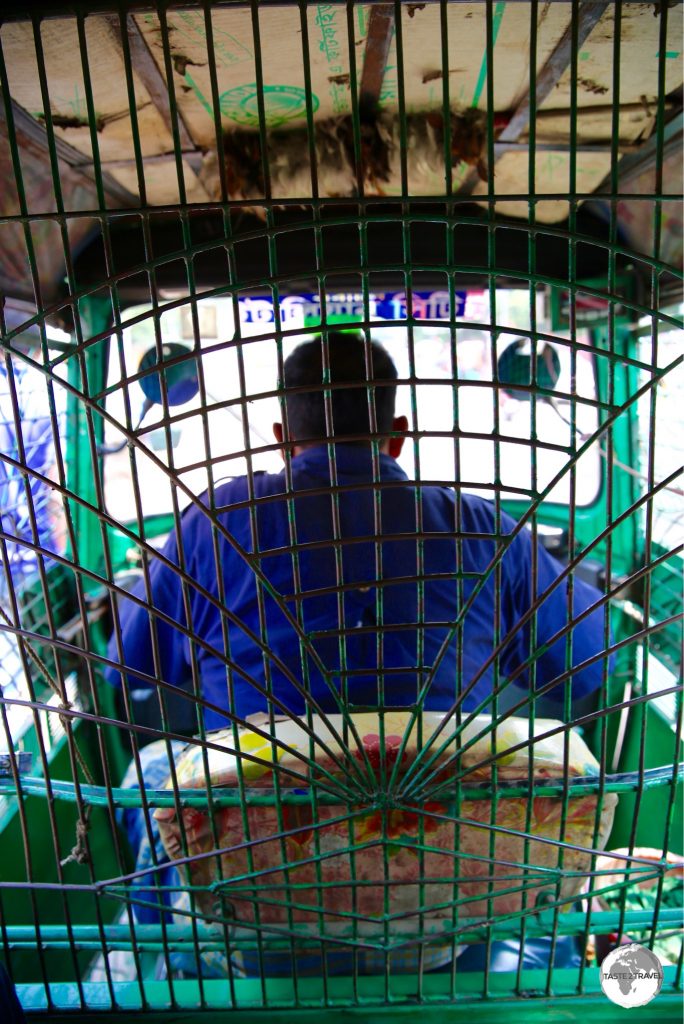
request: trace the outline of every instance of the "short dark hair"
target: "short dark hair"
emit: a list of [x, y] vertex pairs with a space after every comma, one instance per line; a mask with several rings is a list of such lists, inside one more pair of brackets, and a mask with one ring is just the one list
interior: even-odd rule
[[[389, 353], [376, 341], [369, 341], [372, 374], [367, 374], [366, 361], [367, 348], [364, 336], [355, 331], [330, 331], [327, 335], [328, 363], [331, 383], [359, 383], [359, 387], [332, 389], [332, 439], [357, 435], [368, 436], [371, 432], [369, 409], [369, 393], [374, 395], [374, 402], [377, 433], [384, 434], [391, 432], [394, 414], [396, 383], [387, 384], [369, 389], [368, 383], [396, 382], [398, 373]], [[284, 364], [284, 378], [289, 438], [293, 441], [312, 441], [328, 438], [325, 411], [323, 372], [324, 339], [318, 336], [301, 344], [289, 355]], [[290, 391], [293, 387], [307, 390]]]

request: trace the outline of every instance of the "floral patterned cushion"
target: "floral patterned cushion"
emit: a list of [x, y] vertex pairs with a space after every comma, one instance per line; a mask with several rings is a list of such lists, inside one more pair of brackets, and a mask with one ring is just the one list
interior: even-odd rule
[[[297, 720], [254, 716], [251, 730], [224, 730], [208, 735], [208, 747], [190, 743], [175, 764], [180, 789], [206, 789], [208, 779], [213, 795], [234, 793], [232, 806], [184, 807], [180, 821], [174, 808], [160, 808], [154, 813], [170, 859], [193, 858], [181, 865], [188, 881], [198, 887], [197, 907], [207, 918], [359, 940], [391, 936], [457, 934], [465, 919], [529, 913], [541, 897], [567, 905], [581, 890], [594, 849], [602, 850], [608, 838], [617, 797], [605, 793], [599, 803], [595, 787], [563, 799], [562, 781], [597, 776], [600, 767], [578, 734], [551, 720], [536, 720], [532, 739], [529, 720], [508, 718], [494, 730], [490, 718], [478, 715], [461, 728], [443, 713], [384, 712]], [[530, 798], [530, 783], [548, 788]]]

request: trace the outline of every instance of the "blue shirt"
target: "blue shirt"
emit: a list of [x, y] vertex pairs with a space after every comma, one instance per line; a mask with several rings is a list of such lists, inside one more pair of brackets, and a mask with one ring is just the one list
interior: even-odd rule
[[[181, 560], [175, 531], [168, 539], [160, 558], [151, 558], [152, 605], [172, 621], [151, 618], [146, 607], [127, 600], [120, 601], [120, 619], [129, 685], [145, 685], [135, 672], [155, 676], [153, 633], [158, 647], [161, 679], [178, 686], [189, 684], [193, 655], [185, 627], [202, 641], [193, 645], [204, 699], [241, 717], [267, 709], [267, 700], [257, 687], [269, 690], [295, 714], [304, 713], [305, 698], [296, 683], [328, 713], [340, 710], [337, 693], [353, 707], [412, 705], [427, 682], [426, 709], [448, 709], [464, 691], [463, 710], [473, 709], [510, 676], [517, 686], [530, 687], [533, 677], [524, 662], [533, 658], [537, 688], [603, 650], [603, 607], [597, 607], [572, 630], [571, 662], [566, 661], [567, 636], [548, 643], [569, 622], [566, 580], [552, 586], [563, 568], [539, 545], [534, 552], [531, 534], [524, 528], [511, 538], [517, 523], [502, 512], [497, 533], [494, 506], [480, 498], [439, 486], [422, 486], [410, 481], [392, 456], [379, 455], [379, 485], [374, 487], [370, 447], [338, 445], [336, 449], [337, 490], [332, 489], [327, 448], [309, 448], [291, 460], [292, 490], [287, 492], [286, 474], [255, 473], [251, 496], [247, 478], [238, 478], [215, 489], [218, 529], [213, 536], [207, 495], [183, 514], [180, 531]], [[573, 674], [572, 696], [579, 698], [601, 685], [602, 665], [599, 660]], [[574, 579], [573, 619], [601, 598], [594, 587]], [[227, 725], [220, 712], [205, 709], [207, 729]], [[522, 621], [533, 600], [551, 588], [532, 618]], [[175, 566], [181, 563], [188, 577], [185, 595]], [[109, 682], [120, 682], [119, 672], [108, 669]], [[299, 643], [297, 619], [309, 645]], [[118, 660], [113, 639], [108, 657]], [[503, 642], [499, 654], [491, 658], [496, 643]], [[260, 585], [251, 564], [264, 575]], [[563, 698], [562, 682], [554, 695]]]

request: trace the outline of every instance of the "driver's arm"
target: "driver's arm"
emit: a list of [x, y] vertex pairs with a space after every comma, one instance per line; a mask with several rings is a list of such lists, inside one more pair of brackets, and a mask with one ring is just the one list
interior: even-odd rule
[[[599, 657], [610, 642], [610, 633], [605, 626], [607, 606], [599, 590], [574, 575], [572, 581], [570, 602], [568, 577], [558, 581], [564, 567], [539, 544], [534, 548], [531, 534], [525, 528], [515, 537], [505, 558], [510, 558], [515, 571], [505, 575], [509, 584], [504, 588], [504, 597], [507, 603], [507, 620], [511, 625], [512, 636], [504, 655], [504, 670], [519, 685], [530, 685], [533, 677], [531, 666], [520, 672], [520, 666], [529, 660], [536, 665], [534, 681], [536, 690], [559, 678], [558, 687], [549, 691], [549, 697], [562, 700], [565, 690], [562, 676], [570, 669], [577, 667], [571, 676], [573, 701], [601, 687], [607, 655]], [[533, 594], [539, 603], [532, 616], [527, 615], [533, 603]]]
[[[142, 678], [137, 672], [176, 685], [181, 685], [189, 679], [188, 646], [182, 628], [186, 627], [181, 578], [173, 566], [178, 566], [178, 552], [175, 534], [171, 533], [159, 556], [152, 555], [149, 571], [150, 602], [147, 602], [144, 580], [138, 581], [129, 598], [115, 598], [114, 614], [118, 615], [123, 649], [123, 669], [127, 671], [128, 685], [135, 688], [153, 687], [154, 683], [149, 679]], [[120, 663], [117, 641], [117, 632], [115, 629], [108, 646], [108, 659]], [[107, 666], [104, 677], [113, 685], [121, 686], [120, 670]], [[155, 663], [155, 646], [158, 658]]]

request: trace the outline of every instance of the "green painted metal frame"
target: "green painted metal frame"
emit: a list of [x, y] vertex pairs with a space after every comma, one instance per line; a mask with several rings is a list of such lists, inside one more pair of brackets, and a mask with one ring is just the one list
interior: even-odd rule
[[[383, 1016], [399, 1022], [420, 1013], [422, 1019], [435, 1024], [466, 1019], [481, 1022], [506, 1019], [507, 1015], [523, 1016], [525, 1021], [625, 1021], [625, 1011], [608, 1001], [601, 991], [597, 968], [584, 973], [582, 992], [578, 992], [578, 972], [565, 969], [554, 970], [553, 988], [549, 992], [547, 971], [524, 971], [518, 980], [514, 974], [490, 974], [486, 994], [481, 994], [481, 979], [459, 975], [459, 993], [453, 998], [449, 975], [424, 976], [420, 985], [412, 977], [392, 978], [392, 998], [388, 1005], [382, 978], [358, 978], [359, 1006], [345, 1006], [349, 978], [328, 979], [326, 994], [321, 981], [310, 979], [307, 995], [296, 1009], [290, 1006], [293, 994], [291, 981], [268, 979], [266, 985], [269, 1008], [261, 1006], [265, 991], [258, 980], [235, 980], [238, 1009], [231, 1006], [233, 995], [227, 982], [206, 980], [201, 987], [194, 981], [175, 981], [172, 988], [165, 982], [146, 982], [143, 988], [146, 1004], [142, 1003], [137, 985], [116, 983], [116, 1021], [128, 1024], [139, 1021], [143, 1006], [169, 1024], [185, 1024], [198, 1019], [229, 1023], [238, 1017], [247, 1024], [271, 1024], [320, 1019], [322, 1013], [329, 1019], [356, 1024], [369, 1024]], [[27, 986], [19, 989], [24, 1007], [39, 1014], [50, 1006], [50, 1021], [65, 1024], [74, 1019], [73, 986], [52, 986], [50, 1005], [41, 986]], [[676, 967], [667, 967], [661, 994], [654, 1005], [630, 1010], [630, 1020], [649, 1022], [681, 1021], [681, 992], [677, 990]], [[91, 1008], [76, 1011], [84, 1024], [99, 1022], [111, 1013], [110, 1004], [100, 987], [85, 985], [84, 994]], [[195, 1009], [201, 1000], [207, 1003], [206, 1017], [195, 1017]], [[420, 992], [420, 1010], [415, 1004]]]

